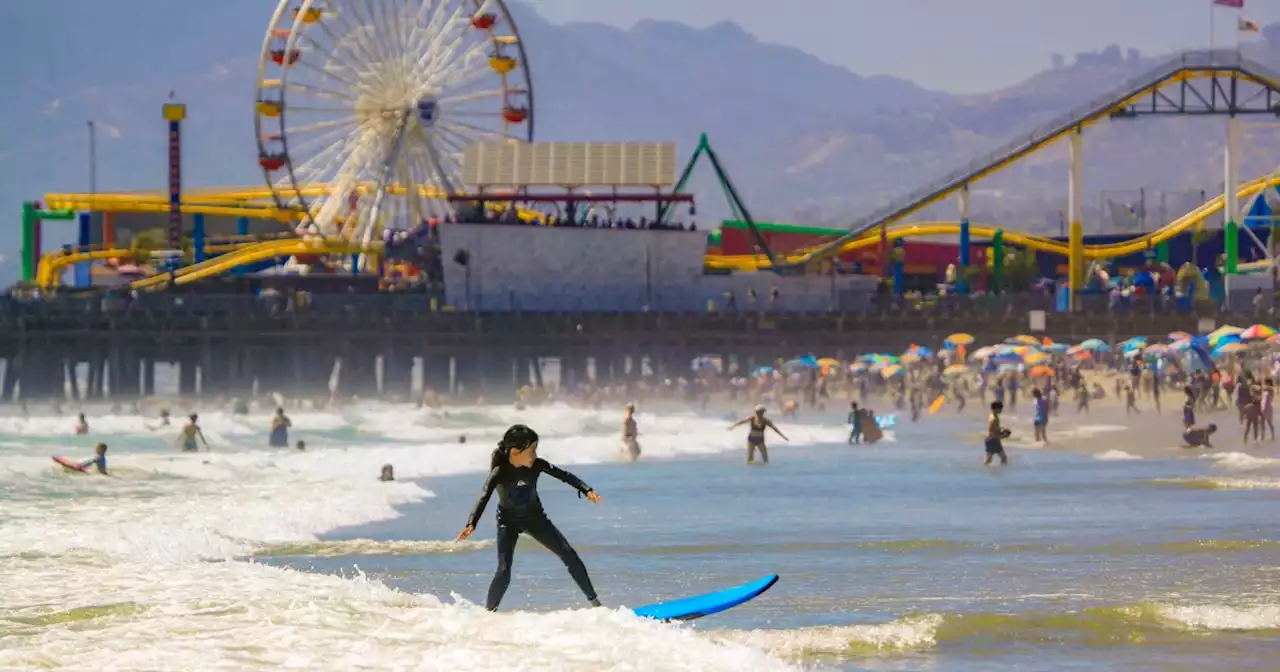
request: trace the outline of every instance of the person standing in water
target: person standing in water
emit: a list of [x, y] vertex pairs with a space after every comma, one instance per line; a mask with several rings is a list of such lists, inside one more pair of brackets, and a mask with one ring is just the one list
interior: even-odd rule
[[181, 428], [179, 435], [181, 443], [181, 450], [185, 452], [193, 452], [198, 451], [197, 436], [204, 445], [207, 452], [210, 449], [206, 439], [197, 423], [198, 417], [197, 413], [189, 415], [189, 422]]
[[862, 433], [862, 415], [859, 409], [857, 402], [851, 402], [851, 411], [848, 416], [848, 423], [851, 428], [850, 434], [848, 440], [848, 444], [860, 444]]
[[1010, 436], [1010, 431], [1002, 428], [999, 417], [1003, 410], [1003, 403], [997, 401], [990, 404], [991, 412], [988, 418], [987, 435], [985, 439], [985, 451], [986, 455], [984, 466], [990, 465], [994, 457], [999, 456], [1002, 467], [1009, 463], [1001, 441]]
[[754, 410], [754, 414], [732, 425], [727, 429], [731, 430], [741, 425], [749, 423], [749, 432], [747, 440], [747, 463], [754, 463], [755, 450], [759, 449], [763, 463], [768, 464], [767, 446], [765, 440], [765, 428], [771, 429], [785, 440], [789, 442], [789, 438], [778, 429], [771, 420], [765, 417], [766, 408], [762, 405], [757, 405]]
[[1047, 427], [1049, 411], [1049, 402], [1045, 395], [1038, 389], [1033, 389], [1034, 403], [1034, 440], [1047, 443]]
[[75, 427], [75, 433], [78, 435], [88, 435], [89, 429], [86, 418], [84, 413], [79, 413], [78, 416], [77, 423]]
[[635, 403], [628, 403], [625, 407], [622, 431], [622, 441], [625, 453], [628, 459], [633, 462], [637, 460], [642, 452], [637, 440], [638, 432], [637, 424], [634, 418]]
[[498, 566], [487, 594], [486, 609], [496, 611], [509, 585], [513, 557], [518, 537], [523, 531], [559, 557], [592, 606], [601, 606], [585, 566], [574, 549], [546, 515], [537, 492], [538, 475], [545, 473], [573, 487], [592, 503], [599, 504], [603, 498], [578, 477], [537, 457], [538, 434], [528, 426], [517, 424], [507, 430], [491, 457], [491, 469], [480, 494], [457, 541], [465, 540], [472, 535], [492, 494], [497, 491], [499, 498], [497, 514], [497, 542]]
[[285, 413], [283, 408], [277, 408], [272, 421], [269, 439], [269, 446], [274, 447], [288, 447], [289, 443], [288, 432], [292, 425], [290, 419]]

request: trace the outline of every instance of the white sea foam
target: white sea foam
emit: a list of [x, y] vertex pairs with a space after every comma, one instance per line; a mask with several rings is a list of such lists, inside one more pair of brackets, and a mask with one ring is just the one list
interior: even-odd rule
[[1103, 452], [1092, 455], [1094, 459], [1104, 461], [1128, 461], [1143, 460], [1141, 456], [1136, 455], [1119, 450], [1110, 450]]
[[[237, 560], [264, 550], [310, 555], [468, 553], [489, 543], [341, 541], [320, 543], [316, 536], [332, 529], [396, 517], [395, 506], [434, 496], [408, 479], [483, 470], [497, 436], [509, 422], [526, 421], [543, 434], [542, 456], [569, 465], [618, 459], [616, 414], [558, 407], [517, 411], [507, 407], [426, 413], [409, 407], [363, 406], [332, 413], [292, 413], [295, 428], [331, 433], [310, 441], [307, 452], [260, 449], [269, 414], [202, 413], [200, 419], [214, 451], [182, 454], [171, 451], [172, 427], [157, 431], [138, 417], [90, 417], [91, 435], [74, 437], [73, 418], [0, 419], [7, 443], [0, 461], [0, 637], [12, 635], [0, 653], [0, 668], [102, 669], [106, 660], [116, 669], [243, 669], [247, 667], [323, 669], [507, 669], [514, 663], [526, 670], [605, 669], [770, 670], [787, 666], [749, 644], [714, 640], [689, 629], [648, 622], [612, 609], [493, 614], [454, 599], [404, 594], [371, 580], [310, 574]], [[724, 431], [724, 422], [692, 415], [654, 416], [639, 416], [645, 459], [741, 449], [742, 435]], [[84, 459], [96, 440], [109, 442], [112, 478], [69, 473], [51, 462], [52, 454]], [[840, 437], [840, 429], [788, 427], [795, 444]], [[398, 482], [378, 482], [379, 466], [394, 464]]]

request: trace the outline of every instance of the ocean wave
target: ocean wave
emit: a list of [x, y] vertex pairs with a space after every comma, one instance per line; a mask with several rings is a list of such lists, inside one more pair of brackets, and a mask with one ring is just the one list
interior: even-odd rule
[[1163, 644], [1216, 633], [1280, 631], [1280, 605], [1234, 605], [1216, 604], [1180, 605], [1154, 602], [1052, 613], [929, 613], [906, 616], [883, 623], [786, 629], [735, 631], [715, 635], [725, 641], [757, 644], [773, 655], [794, 660], [842, 659], [928, 650], [947, 643], [983, 646], [996, 646], [1018, 643], [1070, 644], [1087, 647]]
[[493, 540], [440, 541], [386, 540], [354, 539], [267, 545], [257, 550], [254, 556], [292, 556], [315, 557], [368, 556], [394, 555], [399, 556], [414, 556], [472, 552], [487, 548], [493, 544]]
[[1203, 490], [1280, 490], [1280, 478], [1203, 477], [1156, 479], [1139, 482], [1140, 485], [1156, 485]]
[[1218, 467], [1237, 470], [1254, 470], [1280, 467], [1280, 459], [1274, 458], [1265, 458], [1238, 452], [1228, 452], [1226, 453], [1213, 453], [1201, 455], [1200, 459], [1210, 460]]
[[1104, 461], [1133, 461], [1145, 459], [1143, 457], [1119, 450], [1112, 449], [1101, 453], [1094, 454], [1092, 459]]

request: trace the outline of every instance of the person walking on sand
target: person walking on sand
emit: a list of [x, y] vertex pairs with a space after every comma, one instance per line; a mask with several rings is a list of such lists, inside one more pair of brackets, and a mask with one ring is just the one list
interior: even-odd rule
[[1002, 466], [1008, 465], [1008, 458], [1003, 446], [1002, 441], [1010, 436], [1010, 431], [1002, 427], [999, 418], [1003, 410], [1003, 404], [997, 401], [992, 403], [990, 407], [991, 411], [988, 417], [987, 426], [987, 435], [985, 439], [985, 451], [986, 455], [984, 466], [990, 465], [993, 459], [998, 456]]
[[1273, 402], [1275, 391], [1274, 381], [1268, 377], [1262, 389], [1261, 414], [1261, 427], [1265, 429], [1271, 441], [1275, 441], [1275, 435]]
[[1183, 421], [1184, 429], [1188, 429], [1194, 426], [1196, 421], [1195, 408], [1197, 401], [1193, 388], [1189, 385], [1184, 388], [1185, 399], [1183, 409]]
[[1136, 393], [1133, 387], [1127, 384], [1124, 389], [1126, 415], [1133, 414], [1140, 414], [1140, 412], [1136, 406]]

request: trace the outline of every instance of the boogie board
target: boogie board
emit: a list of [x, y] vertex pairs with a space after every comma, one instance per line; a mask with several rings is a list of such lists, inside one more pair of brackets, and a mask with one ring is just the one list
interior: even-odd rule
[[719, 591], [636, 608], [634, 612], [639, 616], [664, 621], [680, 621], [691, 620], [724, 611], [752, 600], [770, 588], [779, 580], [779, 576], [775, 574], [738, 586]]
[[54, 462], [67, 469], [77, 471], [84, 473], [88, 473], [88, 469], [82, 467], [80, 463], [58, 456], [51, 457]]
[[875, 418], [877, 427], [883, 430], [892, 429], [896, 426], [897, 416], [896, 415], [880, 415]]

